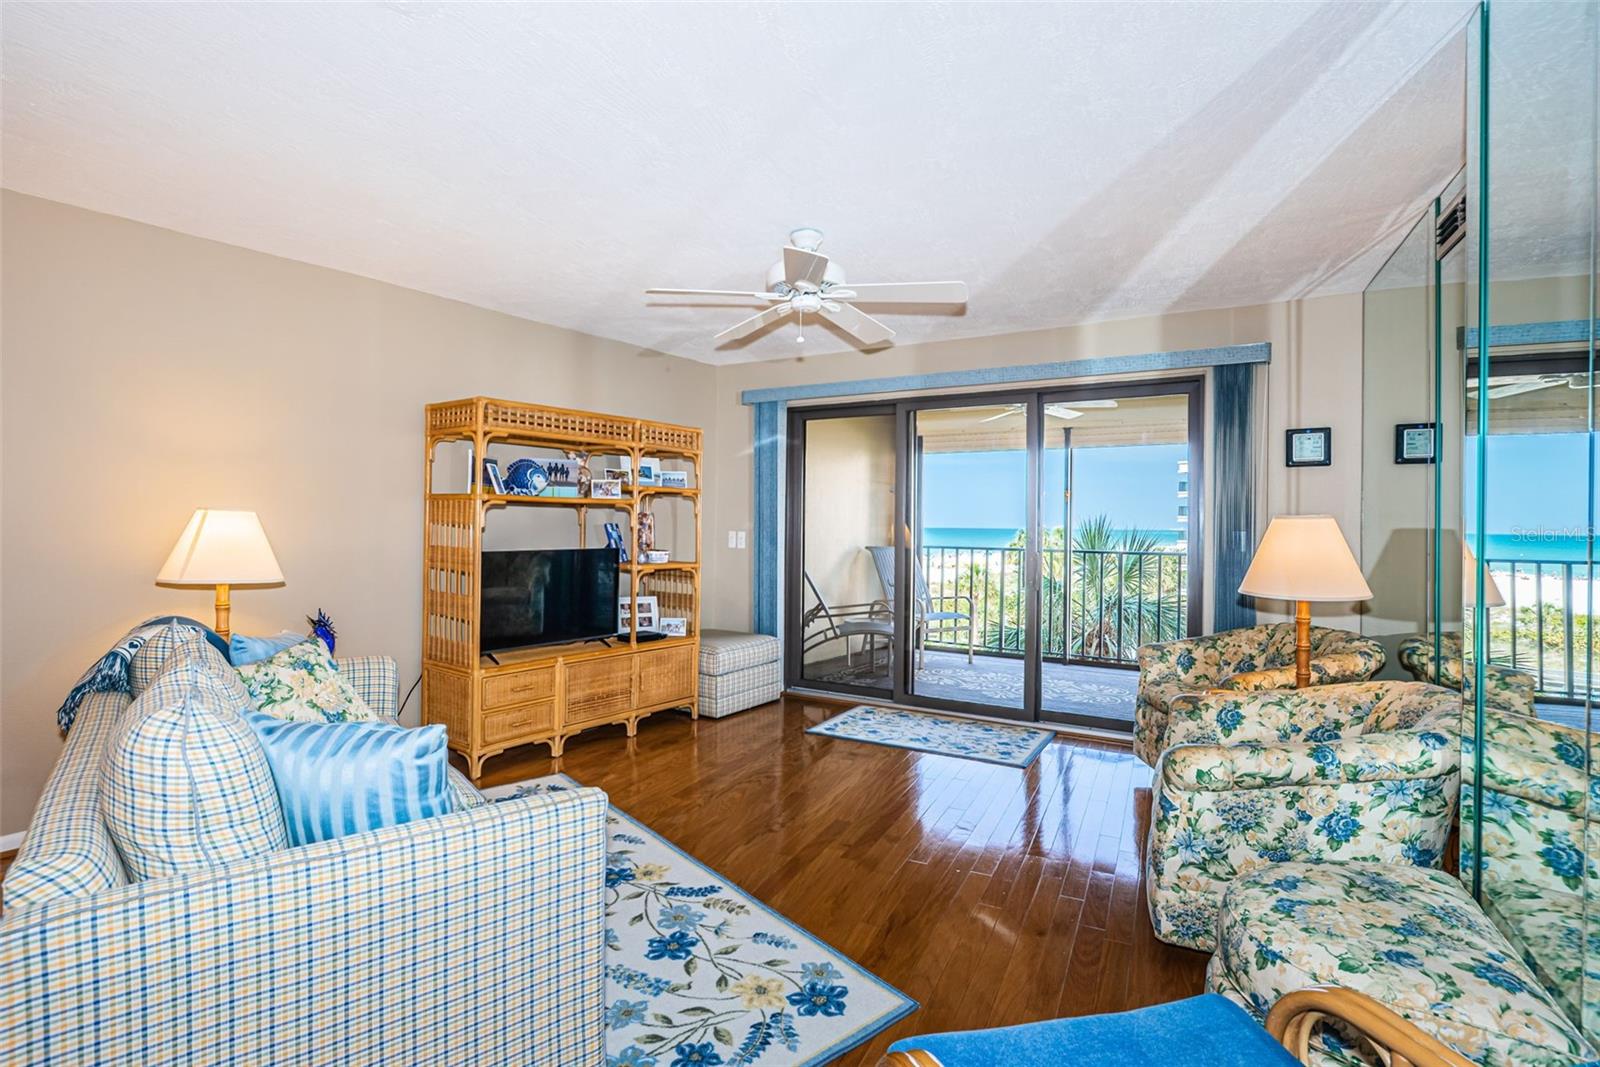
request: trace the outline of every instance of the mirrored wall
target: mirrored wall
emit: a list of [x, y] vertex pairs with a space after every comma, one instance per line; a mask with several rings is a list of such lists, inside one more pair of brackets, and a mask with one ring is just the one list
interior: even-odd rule
[[1558, 1001], [1593, 1037], [1600, 1036], [1600, 909], [1592, 736], [1595, 494], [1596, 125], [1600, 88], [1600, 6], [1588, 3], [1493, 4], [1471, 29], [1468, 51], [1467, 229], [1460, 340], [1445, 349], [1442, 378], [1460, 382], [1461, 495], [1464, 719], [1462, 877]]
[[1374, 594], [1362, 618], [1362, 631], [1383, 641], [1390, 655], [1385, 677], [1415, 677], [1463, 692], [1460, 877], [1561, 1005], [1595, 1039], [1600, 1039], [1600, 789], [1596, 781], [1594, 613], [1596, 486], [1596, 249], [1600, 242], [1596, 130], [1600, 107], [1600, 4], [1532, 2], [1486, 6], [1468, 28], [1466, 165], [1400, 242], [1364, 293], [1362, 557]]

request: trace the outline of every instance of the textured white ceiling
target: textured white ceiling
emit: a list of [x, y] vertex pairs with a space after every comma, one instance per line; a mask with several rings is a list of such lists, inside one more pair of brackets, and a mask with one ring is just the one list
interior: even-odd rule
[[[855, 282], [964, 278], [972, 288], [965, 314], [882, 314], [903, 344], [1362, 288], [1417, 206], [1460, 166], [1463, 116], [1460, 28], [1473, 2], [1331, 3], [892, 4], [5, 4], [3, 19], [3, 181], [7, 187], [714, 363], [795, 355], [792, 325], [765, 332], [743, 346], [714, 348], [710, 335], [743, 315], [743, 308], [651, 304], [646, 286], [759, 288], [789, 229], [812, 224]], [[809, 330], [808, 352], [842, 351], [847, 339]]]

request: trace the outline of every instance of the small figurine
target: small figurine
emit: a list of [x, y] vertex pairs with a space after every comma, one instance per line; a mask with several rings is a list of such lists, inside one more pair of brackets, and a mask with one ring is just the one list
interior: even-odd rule
[[654, 546], [655, 528], [654, 515], [646, 511], [641, 511], [638, 516], [637, 549], [642, 559], [643, 554], [652, 550]]
[[306, 620], [311, 628], [311, 635], [318, 637], [324, 642], [328, 649], [330, 656], [334, 652], [337, 635], [334, 625], [325, 611], [319, 608], [315, 616], [307, 616]]

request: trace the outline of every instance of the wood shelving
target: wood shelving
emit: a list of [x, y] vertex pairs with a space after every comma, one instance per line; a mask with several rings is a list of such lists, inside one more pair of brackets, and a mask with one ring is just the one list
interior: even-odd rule
[[[567, 738], [588, 728], [621, 722], [633, 737], [640, 719], [661, 710], [686, 707], [697, 716], [701, 535], [702, 434], [699, 429], [672, 424], [481, 397], [431, 404], [425, 408], [423, 718], [446, 726], [450, 747], [465, 756], [471, 777], [479, 778], [485, 760], [512, 747], [543, 742], [559, 758]], [[585, 545], [589, 510], [612, 510], [625, 518], [630, 558], [636, 552], [638, 517], [656, 497], [685, 500], [693, 510], [693, 559], [654, 564], [620, 563], [619, 572], [635, 596], [657, 596], [660, 615], [686, 619], [688, 635], [639, 642], [635, 621], [615, 643], [548, 646], [483, 655], [479, 643], [479, 584], [484, 531], [492, 511], [504, 508], [569, 508], [575, 513], [578, 547]], [[644, 456], [676, 460], [692, 468], [693, 487], [631, 486], [622, 498], [523, 496], [491, 493], [482, 481], [482, 459], [492, 445], [629, 457], [636, 473]], [[468, 492], [432, 492], [436, 448], [450, 441], [471, 444], [474, 468]]]

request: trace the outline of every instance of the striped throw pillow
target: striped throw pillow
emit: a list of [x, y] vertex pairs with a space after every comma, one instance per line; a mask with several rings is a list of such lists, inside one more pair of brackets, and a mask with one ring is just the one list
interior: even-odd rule
[[380, 722], [315, 723], [287, 721], [256, 712], [245, 715], [264, 745], [282, 807], [290, 843], [301, 845], [408, 822], [450, 812], [458, 807], [451, 784], [444, 726], [434, 725], [413, 729]]
[[288, 846], [283, 818], [264, 748], [241, 715], [249, 710], [249, 697], [232, 666], [200, 635], [194, 632], [168, 653], [157, 676], [118, 721], [101, 764], [98, 801], [101, 816], [131, 878], [139, 881], [195, 868], [223, 866]]

